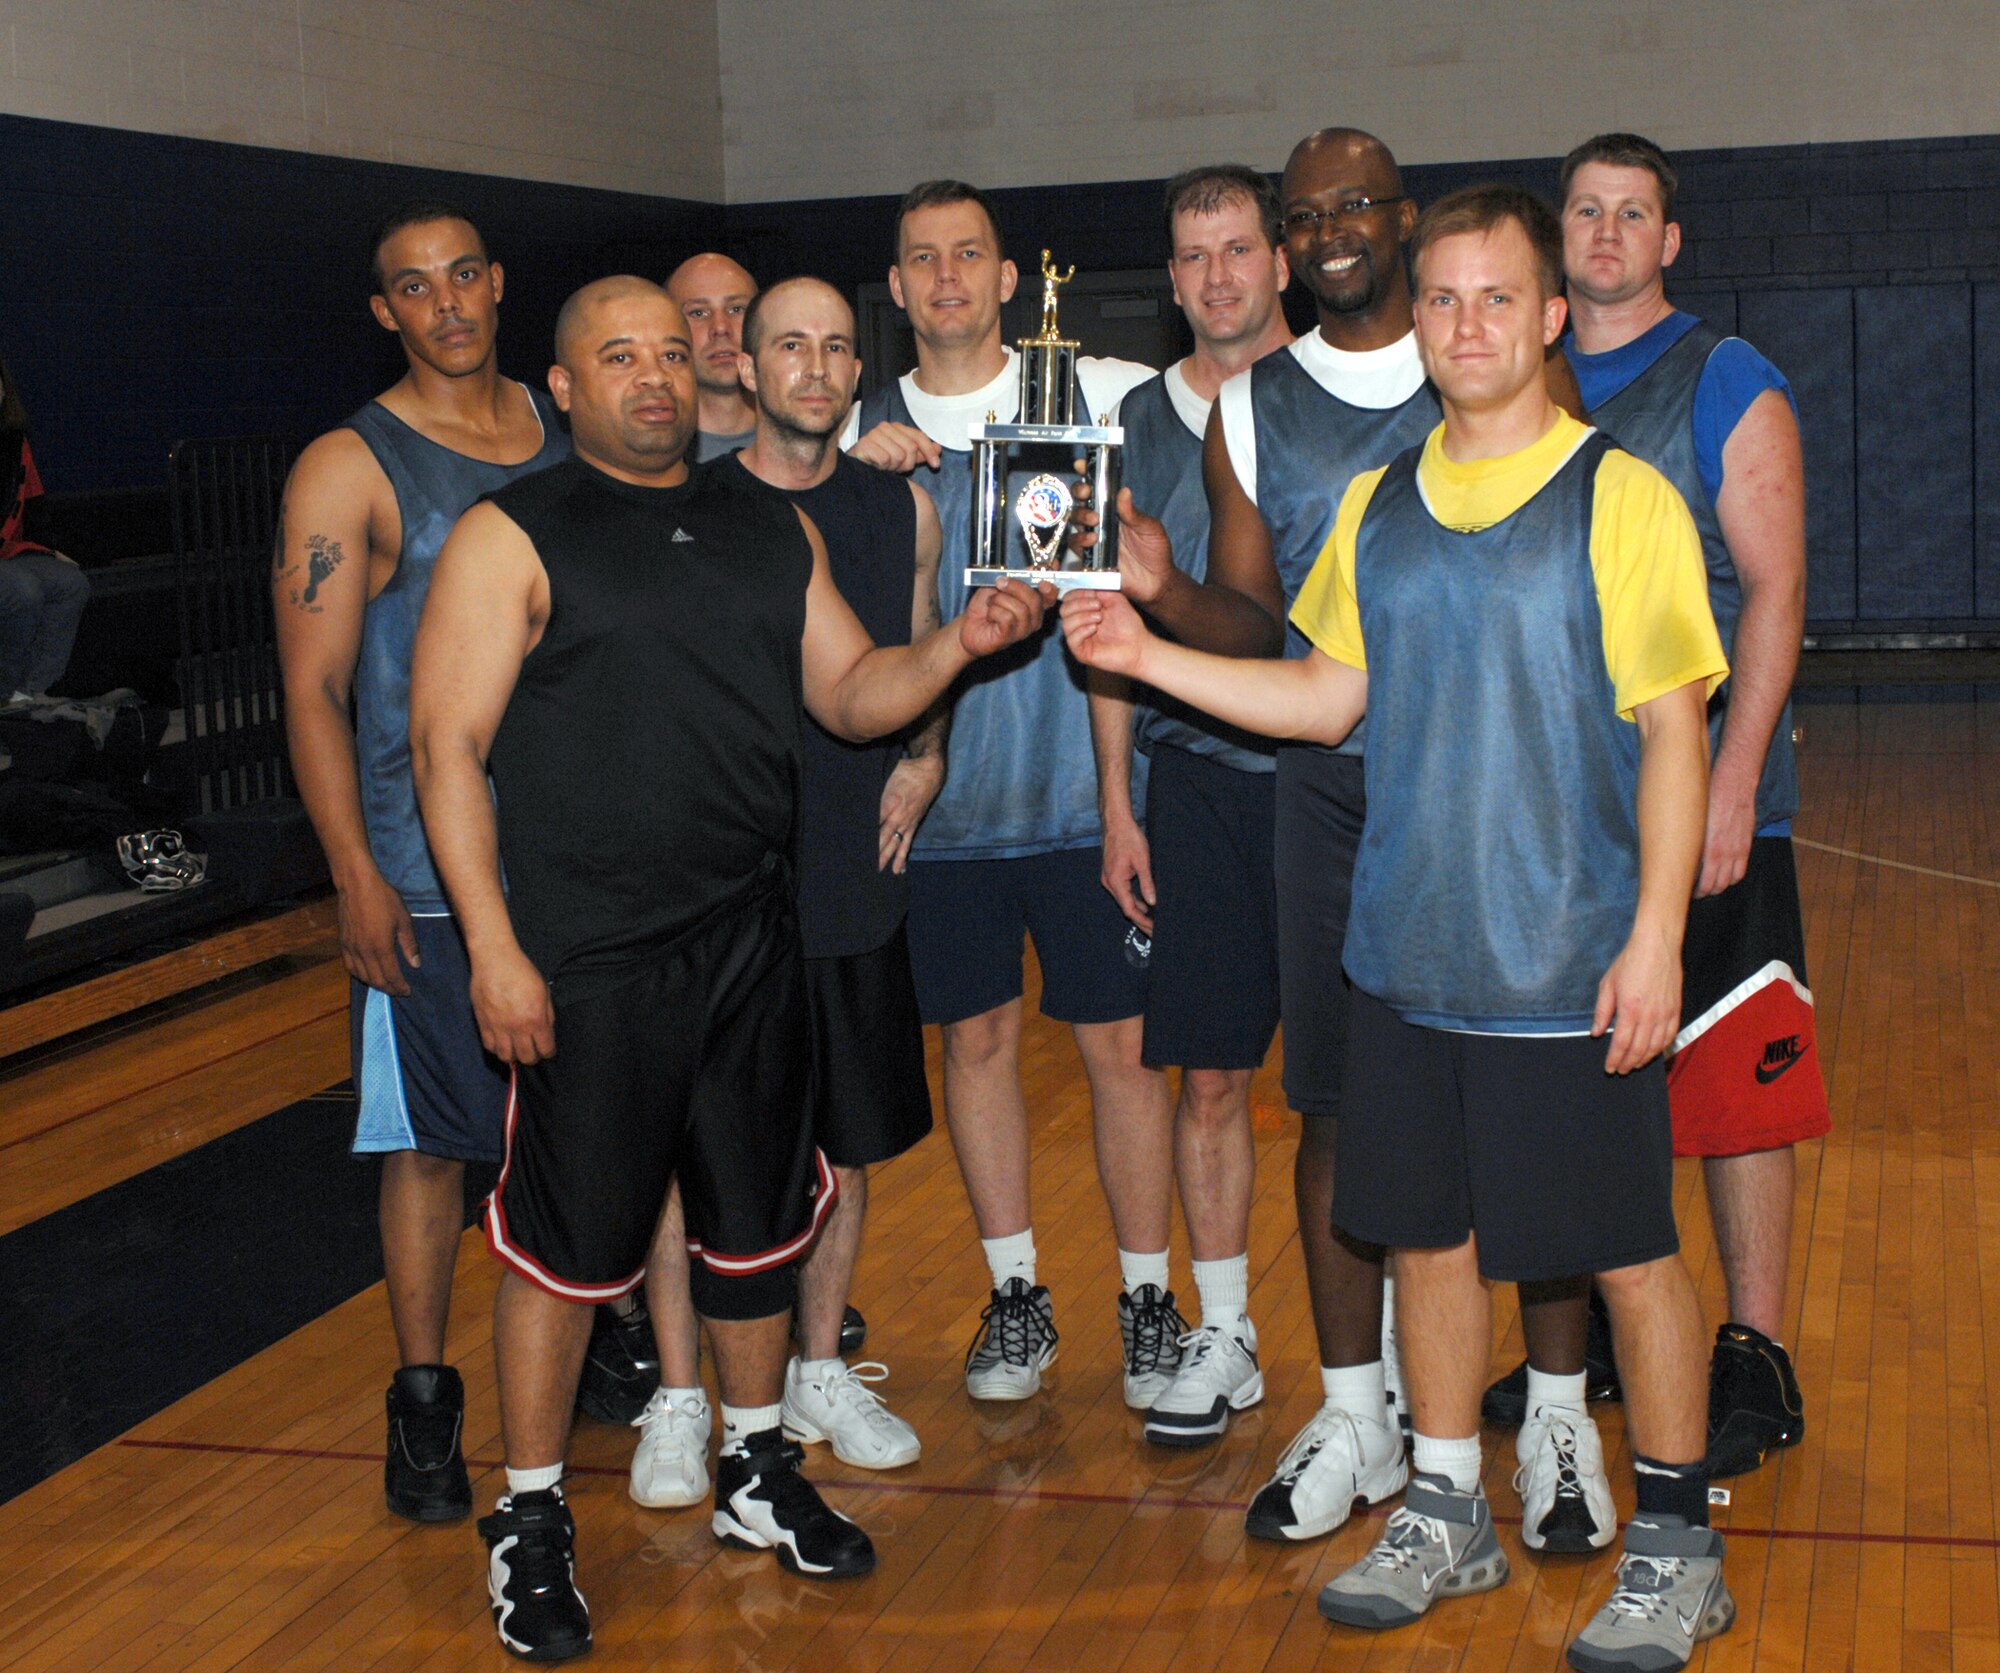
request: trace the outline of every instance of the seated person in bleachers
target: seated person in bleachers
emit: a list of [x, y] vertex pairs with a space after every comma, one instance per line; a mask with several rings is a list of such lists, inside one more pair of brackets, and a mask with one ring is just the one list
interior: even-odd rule
[[66, 668], [91, 587], [80, 566], [34, 538], [42, 487], [27, 436], [27, 414], [10, 371], [0, 360], [0, 706], [10, 707], [44, 695]]

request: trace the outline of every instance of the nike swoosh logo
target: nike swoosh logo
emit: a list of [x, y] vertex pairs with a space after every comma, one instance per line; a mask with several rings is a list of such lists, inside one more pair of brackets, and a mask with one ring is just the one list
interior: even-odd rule
[[1676, 1614], [1682, 1631], [1692, 1639], [1700, 1619], [1699, 1615], [1691, 1616], [1677, 1609]]
[[1770, 1085], [1804, 1059], [1802, 1054], [1792, 1057], [1775, 1066], [1758, 1065], [1754, 1070], [1755, 1080], [1759, 1085]]

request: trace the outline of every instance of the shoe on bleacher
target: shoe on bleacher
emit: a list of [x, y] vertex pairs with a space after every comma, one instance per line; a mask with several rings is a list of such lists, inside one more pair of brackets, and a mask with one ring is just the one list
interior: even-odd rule
[[1147, 1441], [1170, 1446], [1201, 1446], [1219, 1439], [1227, 1428], [1230, 1413], [1260, 1403], [1265, 1389], [1257, 1357], [1257, 1337], [1250, 1319], [1244, 1317], [1229, 1325], [1202, 1325], [1180, 1337], [1181, 1363], [1170, 1385], [1149, 1409], [1143, 1430]]
[[1052, 1302], [1047, 1288], [1015, 1276], [993, 1292], [967, 1356], [964, 1370], [968, 1394], [974, 1399], [1000, 1401], [1024, 1400], [1039, 1392], [1042, 1372], [1055, 1360], [1058, 1335], [1053, 1323]]
[[782, 1403], [782, 1429], [788, 1439], [806, 1443], [829, 1441], [836, 1458], [855, 1467], [878, 1470], [896, 1469], [916, 1462], [922, 1453], [919, 1438], [909, 1424], [894, 1414], [870, 1385], [887, 1380], [888, 1367], [873, 1361], [850, 1366], [838, 1359], [811, 1366], [795, 1356], [788, 1365]]
[[663, 1387], [656, 1389], [642, 1413], [631, 1423], [642, 1430], [630, 1471], [629, 1494], [638, 1503], [651, 1509], [680, 1508], [701, 1502], [709, 1493], [708, 1451], [712, 1430], [712, 1415], [707, 1400], [700, 1391], [671, 1391]]
[[1188, 1330], [1187, 1321], [1179, 1314], [1173, 1293], [1148, 1282], [1132, 1292], [1120, 1292], [1117, 1308], [1123, 1356], [1123, 1400], [1129, 1409], [1147, 1411], [1170, 1385], [1181, 1363], [1180, 1337]]
[[497, 1631], [503, 1647], [520, 1659], [544, 1662], [563, 1661], [586, 1654], [593, 1645], [588, 1607], [574, 1581], [574, 1522], [560, 1487], [500, 1497], [493, 1514], [480, 1519], [477, 1530], [489, 1548], [488, 1588]]
[[462, 1450], [464, 1395], [462, 1379], [454, 1368], [442, 1365], [405, 1366], [396, 1372], [386, 1396], [387, 1440], [385, 1459], [385, 1498], [391, 1512], [416, 1522], [440, 1522], [461, 1519], [472, 1511], [472, 1496]]
[[1512, 1482], [1522, 1499], [1522, 1539], [1529, 1548], [1561, 1553], [1587, 1553], [1607, 1546], [1617, 1531], [1616, 1515], [1603, 1458], [1601, 1438], [1593, 1419], [1577, 1407], [1543, 1404], [1517, 1434], [1516, 1451], [1519, 1466]]
[[1274, 1475], [1254, 1497], [1246, 1517], [1246, 1533], [1261, 1539], [1299, 1541], [1321, 1537], [1344, 1525], [1356, 1502], [1377, 1504], [1403, 1491], [1410, 1477], [1401, 1435], [1390, 1421], [1372, 1422], [1334, 1406], [1323, 1405], [1281, 1455]]

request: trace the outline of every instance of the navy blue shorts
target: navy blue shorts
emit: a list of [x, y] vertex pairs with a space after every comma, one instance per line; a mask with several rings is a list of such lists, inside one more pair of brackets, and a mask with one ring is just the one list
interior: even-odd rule
[[913, 973], [923, 1022], [943, 1024], [981, 1015], [1023, 995], [1023, 938], [1032, 935], [1042, 974], [1041, 1013], [1072, 1025], [1111, 1022], [1139, 1015], [1145, 1008], [1147, 943], [1101, 884], [1101, 846], [1012, 858], [913, 862], [907, 924]]
[[1143, 1060], [1148, 1066], [1252, 1071], [1263, 1064], [1280, 1020], [1277, 909], [1273, 854], [1275, 779], [1271, 773], [1246, 772], [1168, 744], [1153, 750], [1148, 791], [1147, 831], [1157, 898], [1145, 1012]]
[[352, 1069], [359, 1107], [353, 1151], [360, 1154], [411, 1150], [447, 1159], [493, 1162], [502, 1159], [510, 1091], [508, 1070], [484, 1052], [469, 994], [470, 967], [462, 936], [453, 917], [414, 917], [413, 922], [421, 965], [403, 970], [412, 992], [399, 999], [350, 979], [350, 1038]]
[[1342, 967], [1354, 867], [1363, 828], [1365, 799], [1362, 758], [1308, 745], [1287, 745], [1278, 750], [1274, 857], [1279, 905], [1278, 944], [1284, 1039], [1283, 1083], [1289, 1105], [1303, 1116], [1336, 1116], [1341, 1107], [1347, 1036], [1348, 985]]
[[1450, 1248], [1476, 1233], [1480, 1272], [1490, 1280], [1523, 1282], [1573, 1278], [1670, 1256], [1680, 1248], [1673, 1208], [1672, 1132], [1664, 1067], [1660, 1060], [1623, 1077], [1605, 1072], [1609, 1040], [1578, 1036], [1464, 1034], [1417, 1026], [1365, 992], [1350, 990], [1347, 1077], [1337, 1136], [1333, 1222], [1352, 1238], [1393, 1248]]
[[817, 1143], [832, 1163], [861, 1168], [887, 1161], [911, 1148], [931, 1131], [932, 1119], [922, 1029], [911, 972], [906, 931], [902, 924], [884, 945], [861, 954], [805, 959], [804, 974], [819, 1067], [814, 1128]]

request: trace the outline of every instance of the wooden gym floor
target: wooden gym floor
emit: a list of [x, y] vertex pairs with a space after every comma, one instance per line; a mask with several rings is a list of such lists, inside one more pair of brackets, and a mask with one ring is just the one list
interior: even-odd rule
[[[1242, 1509], [1318, 1396], [1288, 1189], [1292, 1136], [1272, 1063], [1255, 1086], [1260, 1165], [1251, 1275], [1271, 1394], [1214, 1448], [1186, 1455], [1147, 1448], [1118, 1396], [1114, 1249], [1093, 1172], [1084, 1082], [1066, 1032], [1036, 1022], [1024, 1062], [1036, 1127], [1037, 1231], [1064, 1338], [1042, 1397], [1019, 1407], [976, 1407], [964, 1397], [959, 1363], [984, 1298], [984, 1272], [947, 1142], [940, 1134], [880, 1173], [855, 1297], [872, 1324], [867, 1353], [893, 1367], [885, 1393], [924, 1438], [920, 1465], [872, 1478], [814, 1449], [810, 1473], [875, 1536], [881, 1567], [854, 1585], [805, 1584], [710, 1539], [706, 1511], [647, 1513], [624, 1496], [631, 1433], [581, 1422], [571, 1456], [582, 1584], [595, 1612], [598, 1666], [777, 1669], [1548, 1669], [1606, 1591], [1613, 1558], [1534, 1560], [1519, 1548], [1509, 1440], [1489, 1434], [1488, 1488], [1515, 1566], [1510, 1585], [1379, 1639], [1326, 1626], [1313, 1608], [1318, 1586], [1366, 1549], [1381, 1524], [1362, 1517], [1329, 1540], [1287, 1549], [1245, 1540]], [[2000, 1669], [2000, 1527], [1995, 1527], [2000, 1368], [2000, 771], [2000, 717], [1968, 701], [1802, 706], [1807, 803], [1798, 852], [1834, 1135], [1800, 1152], [1790, 1334], [1808, 1406], [1806, 1442], [1732, 1486], [1728, 1572], [1740, 1619], [1696, 1661], [1710, 1669]], [[0, 1669], [479, 1669], [503, 1666], [485, 1606], [481, 1550], [469, 1525], [412, 1528], [381, 1505], [382, 1396], [392, 1357], [383, 1294], [376, 1284], [0, 1507]], [[345, 1076], [344, 980], [322, 928], [314, 944], [221, 997], [0, 1070], [0, 1234], [14, 1230], [338, 1083]], [[496, 1269], [468, 1233], [450, 1347], [469, 1385], [467, 1448], [482, 1510], [500, 1479], [488, 1317]], [[1712, 1324], [1723, 1293], [1696, 1175], [1683, 1163], [1679, 1199], [1686, 1250]], [[1623, 1510], [1631, 1489], [1618, 1409], [1598, 1408]], [[1519, 1353], [1511, 1291], [1497, 1291], [1495, 1369]], [[314, 1262], [312, 1206], [303, 1204], [288, 1261]], [[1192, 1296], [1177, 1228], [1176, 1289]]]

